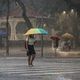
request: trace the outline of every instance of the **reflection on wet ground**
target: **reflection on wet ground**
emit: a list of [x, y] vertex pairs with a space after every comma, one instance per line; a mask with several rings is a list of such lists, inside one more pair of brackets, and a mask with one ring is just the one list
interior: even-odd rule
[[76, 58], [77, 59], [59, 59], [43, 58], [39, 58], [34, 61], [34, 66], [32, 67], [28, 67], [27, 65], [27, 61], [26, 57], [2, 57], [4, 58], [0, 58], [0, 80], [80, 80], [80, 62], [79, 64], [80, 59]]

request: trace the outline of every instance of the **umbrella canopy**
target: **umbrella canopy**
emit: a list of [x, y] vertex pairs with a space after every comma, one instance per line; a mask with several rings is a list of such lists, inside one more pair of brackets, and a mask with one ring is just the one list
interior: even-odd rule
[[56, 35], [49, 37], [53, 40], [60, 40], [60, 37]]
[[40, 34], [47, 35], [49, 33], [47, 31], [42, 28], [32, 28], [28, 30], [24, 35], [36, 34]]
[[71, 39], [75, 37], [71, 34], [67, 33], [66, 33], [62, 35], [62, 38], [67, 39]]

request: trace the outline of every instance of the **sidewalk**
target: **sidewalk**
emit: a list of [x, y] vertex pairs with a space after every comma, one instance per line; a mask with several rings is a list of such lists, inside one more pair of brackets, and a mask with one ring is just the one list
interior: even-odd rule
[[[68, 51], [62, 51], [58, 49], [57, 48], [56, 54], [57, 52], [57, 57], [80, 57], [80, 51], [72, 51], [74, 50]], [[10, 55], [8, 56], [21, 57], [26, 57], [26, 49], [22, 48], [11, 48], [10, 47], [9, 52]], [[46, 57], [55, 57], [55, 54], [54, 49], [53, 49], [50, 47], [44, 47], [43, 50], [43, 56]], [[39, 47], [35, 49], [36, 51], [36, 55], [37, 57], [41, 57], [41, 47]], [[0, 49], [0, 54], [1, 58], [2, 56], [6, 56], [6, 49]]]

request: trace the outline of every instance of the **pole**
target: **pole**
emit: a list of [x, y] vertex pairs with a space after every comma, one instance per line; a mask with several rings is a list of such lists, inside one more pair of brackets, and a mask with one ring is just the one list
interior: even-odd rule
[[[41, 57], [43, 57], [43, 35], [41, 35]], [[42, 15], [41, 24], [42, 29], [43, 27], [43, 17]]]
[[9, 6], [10, 8], [9, 4], [9, 0], [7, 0], [7, 14], [6, 21], [7, 19], [6, 24], [6, 33], [7, 31], [6, 40], [6, 56], [9, 56], [9, 41], [8, 37], [9, 33], [8, 35], [9, 30], [8, 32], [9, 22]]
[[43, 57], [43, 35], [41, 35], [41, 57]]

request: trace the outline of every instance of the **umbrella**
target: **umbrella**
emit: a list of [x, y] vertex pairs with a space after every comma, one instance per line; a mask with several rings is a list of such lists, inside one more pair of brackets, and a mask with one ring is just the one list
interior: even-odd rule
[[49, 33], [48, 32], [42, 28], [32, 28], [28, 30], [24, 35], [37, 34], [41, 34], [45, 35]]
[[[28, 30], [24, 35], [28, 35], [35, 34], [47, 35], [49, 33], [47, 31], [42, 28], [32, 28]], [[43, 56], [43, 36], [41, 40], [42, 41], [41, 44], [41, 56]]]
[[[56, 49], [58, 48], [60, 37], [57, 35], [52, 35], [54, 36], [49, 37], [56, 42], [54, 42], [54, 47], [55, 49], [54, 48], [55, 56], [56, 58], [57, 54]], [[53, 47], [53, 41], [52, 42], [52, 49]]]
[[56, 35], [49, 37], [53, 40], [60, 40], [60, 37]]
[[67, 33], [66, 33], [62, 35], [62, 38], [67, 39], [71, 39], [75, 37], [71, 34]]

